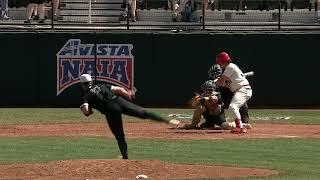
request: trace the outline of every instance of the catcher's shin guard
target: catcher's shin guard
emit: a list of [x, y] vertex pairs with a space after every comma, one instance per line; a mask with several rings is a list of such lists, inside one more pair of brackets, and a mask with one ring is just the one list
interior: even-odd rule
[[197, 128], [197, 126], [201, 120], [202, 109], [201, 109], [202, 107], [201, 106], [197, 106], [195, 110], [194, 111], [192, 120], [191, 124], [187, 124], [182, 127], [185, 129], [193, 129]]
[[203, 107], [199, 106], [194, 110], [192, 121], [192, 123], [190, 123], [196, 127], [201, 120], [202, 109], [201, 108]]
[[197, 127], [197, 125], [193, 124], [186, 124], [180, 129], [196, 129]]

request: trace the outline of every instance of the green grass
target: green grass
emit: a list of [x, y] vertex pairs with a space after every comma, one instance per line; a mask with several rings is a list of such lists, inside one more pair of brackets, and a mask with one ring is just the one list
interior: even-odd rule
[[[279, 171], [281, 175], [265, 178], [249, 178], [252, 179], [317, 179], [320, 177], [320, 157], [319, 155], [320, 139], [254, 139], [232, 140], [181, 140], [177, 141], [159, 140], [128, 139], [129, 153], [131, 159], [156, 159], [176, 163], [216, 165], [238, 166], [245, 167], [256, 167], [272, 169]], [[33, 162], [33, 163], [59, 160], [80, 159], [115, 159], [119, 154], [117, 146], [114, 139], [80, 137], [68, 137], [63, 138], [49, 137], [11, 137], [9, 138], [0, 138], [0, 163]]]
[[[104, 120], [104, 116], [95, 110], [93, 115], [88, 118], [82, 115], [78, 108], [0, 108], [0, 124], [36, 124], [59, 123], [68, 123], [91, 122], [98, 122]], [[253, 120], [251, 122], [262, 123], [279, 123], [302, 124], [320, 124], [320, 111], [284, 110], [250, 110], [250, 116]], [[149, 109], [149, 110], [157, 112], [165, 116], [172, 113], [179, 114], [187, 114], [191, 115], [193, 111], [190, 109]], [[123, 118], [128, 122], [139, 121], [139, 119], [126, 116]], [[257, 117], [268, 117], [272, 120], [255, 120], [253, 119]], [[277, 117], [285, 117], [289, 116], [292, 117], [288, 120], [279, 119], [281, 120], [276, 120]]]
[[[95, 110], [93, 114], [89, 117], [85, 117], [81, 112], [79, 108], [0, 108], [0, 124], [39, 124], [66, 123], [70, 123], [101, 122], [105, 120], [105, 117], [99, 112]], [[183, 113], [190, 112], [190, 110], [165, 109], [164, 109], [149, 109], [165, 116], [171, 113]], [[127, 116], [123, 116], [126, 122], [140, 121], [140, 119]]]
[[[59, 123], [71, 123], [86, 122], [87, 118], [81, 114], [80, 109], [74, 108], [0, 108], [0, 124], [36, 124]], [[90, 119], [91, 122], [95, 122], [100, 120], [104, 117], [101, 114], [96, 112]]]
[[91, 158], [95, 159], [100, 158], [114, 158], [117, 153], [116, 143], [112, 139], [98, 138], [80, 138], [74, 137], [74, 138], [38, 137], [11, 137], [7, 138], [0, 138], [0, 163], [30, 162], [45, 162], [58, 160], [71, 159], [78, 159]]
[[[278, 109], [280, 110], [266, 109], [252, 109], [248, 111], [251, 118], [251, 122], [260, 123], [277, 123], [281, 124], [285, 123], [290, 124], [320, 124], [320, 110], [290, 110], [282, 109], [284, 110]], [[163, 114], [163, 115], [167, 115], [172, 113], [179, 114], [185, 114], [192, 115], [193, 111], [194, 110], [188, 109], [151, 109], [153, 110]], [[291, 118], [287, 120], [283, 119], [285, 117], [289, 117]], [[226, 116], [228, 117], [228, 112], [226, 112]]]
[[[319, 153], [320, 139], [249, 139], [227, 140], [176, 140], [174, 141], [160, 140], [130, 139], [128, 140], [130, 158], [135, 159], [157, 159], [177, 163], [220, 165], [247, 167], [256, 167], [274, 169], [282, 173], [278, 176], [254, 178], [244, 178], [249, 179], [295, 180], [319, 179], [320, 175], [320, 158]], [[58, 160], [81, 159], [115, 159], [119, 154], [117, 145], [114, 139], [110, 139], [99, 137], [0, 137], [0, 163], [14, 163], [18, 162], [33, 163], [53, 161]], [[0, 108], [0, 125], [11, 124], [31, 124], [101, 122], [104, 121], [104, 116], [96, 111], [92, 117], [88, 118], [83, 116], [78, 108], [64, 108], [59, 109], [53, 108]], [[286, 110], [250, 110], [250, 117], [268, 117], [272, 120], [253, 120], [253, 122], [260, 123], [279, 123], [302, 124], [320, 124], [320, 111]], [[192, 109], [148, 109], [166, 116], [171, 113], [192, 115]], [[126, 116], [124, 118], [126, 122], [135, 122], [140, 120]], [[276, 117], [285, 117], [290, 116], [290, 120], [278, 119]]]
[[[271, 120], [266, 120], [268, 121], [262, 120], [253, 120], [253, 122], [262, 123], [280, 123], [299, 124], [320, 124], [320, 111], [310, 110], [250, 110], [250, 115], [252, 118], [261, 117], [270, 117]], [[278, 120], [279, 117], [290, 117], [290, 119], [288, 120], [280, 119]]]

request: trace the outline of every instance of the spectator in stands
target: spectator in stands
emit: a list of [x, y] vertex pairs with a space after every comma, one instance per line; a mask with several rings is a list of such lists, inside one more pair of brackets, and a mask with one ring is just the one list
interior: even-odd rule
[[239, 0], [239, 9], [243, 10], [247, 9], [246, 2], [245, 0]]
[[33, 7], [33, 12], [31, 18], [34, 20], [38, 21], [39, 19], [38, 10], [38, 6], [36, 3], [34, 9]]
[[317, 5], [317, 13], [316, 11], [317, 15], [317, 19], [320, 23], [320, 0], [315, 0], [316, 5], [315, 3], [316, 7]]
[[132, 22], [135, 22], [136, 20], [136, 0], [127, 0], [127, 4], [131, 5], [130, 6], [131, 14], [131, 18]]
[[5, 20], [9, 20], [10, 19], [8, 15], [8, 0], [1, 0], [1, 19]]
[[[208, 2], [209, 0], [172, 0], [172, 5], [174, 13], [173, 16], [173, 20], [175, 21], [179, 21], [183, 18], [182, 17], [181, 13], [185, 10], [187, 5], [189, 6], [190, 4], [190, 2], [193, 6], [195, 2], [199, 2], [200, 1], [202, 4], [201, 8], [197, 8], [201, 10], [203, 5], [205, 10], [206, 10], [208, 6]], [[195, 10], [197, 9], [193, 7], [194, 11]]]
[[52, 4], [54, 16], [53, 19], [54, 21], [58, 21], [57, 12], [58, 12], [60, 0], [52, 0]]
[[[137, 18], [136, 20], [136, 0], [124, 0], [123, 5], [124, 10], [121, 14], [120, 16], [120, 20], [122, 20], [126, 19], [128, 15], [131, 16], [131, 20], [132, 22], [136, 22]], [[128, 14], [128, 10], [129, 8], [130, 6], [130, 14]], [[127, 6], [129, 5], [129, 7]]]
[[38, 11], [39, 19], [39, 23], [44, 23], [44, 6], [45, 8], [44, 0], [30, 0], [30, 2], [27, 7], [27, 20], [24, 21], [24, 23], [31, 23], [31, 18], [34, 11], [36, 9], [37, 13]]
[[265, 10], [270, 11], [268, 10], [272, 9], [271, 2], [267, 0], [262, 0], [260, 6], [260, 10]]

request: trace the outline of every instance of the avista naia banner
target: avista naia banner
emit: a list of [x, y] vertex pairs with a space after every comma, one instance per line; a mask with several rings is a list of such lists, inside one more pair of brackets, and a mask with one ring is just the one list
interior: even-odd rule
[[133, 44], [96, 44], [96, 49], [94, 44], [81, 44], [81, 39], [69, 39], [65, 44], [60, 50], [57, 54], [57, 96], [70, 86], [79, 82], [79, 75], [86, 73], [91, 74], [94, 80], [95, 74], [95, 66], [96, 68], [96, 76], [98, 81], [102, 81], [106, 82], [123, 87], [126, 89], [134, 89], [134, 58], [132, 54]]

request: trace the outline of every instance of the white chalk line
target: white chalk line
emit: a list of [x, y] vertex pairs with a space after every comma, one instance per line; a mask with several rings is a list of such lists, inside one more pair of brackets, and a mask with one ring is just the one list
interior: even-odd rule
[[303, 136], [289, 135], [284, 135], [270, 134], [256, 134], [259, 135], [257, 136], [262, 135], [268, 138], [275, 137], [290, 138], [299, 138]]

